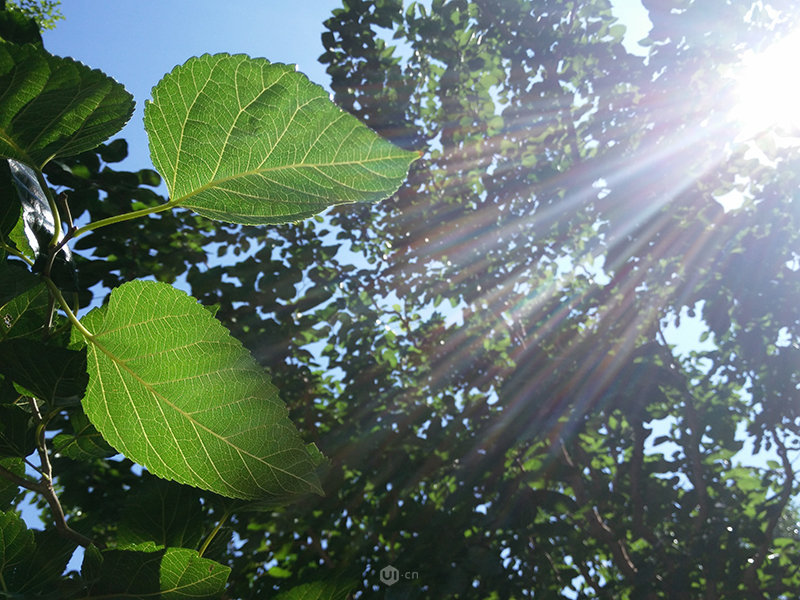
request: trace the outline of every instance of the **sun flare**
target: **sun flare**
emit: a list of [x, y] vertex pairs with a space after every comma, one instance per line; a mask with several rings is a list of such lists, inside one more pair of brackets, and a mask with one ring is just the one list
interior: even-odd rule
[[762, 52], [744, 55], [741, 68], [735, 77], [736, 82], [735, 95], [736, 100], [731, 115], [742, 126], [742, 135], [749, 137], [774, 127], [796, 134], [800, 129], [800, 79], [797, 75], [797, 67], [800, 60], [800, 31], [796, 31], [775, 43]]

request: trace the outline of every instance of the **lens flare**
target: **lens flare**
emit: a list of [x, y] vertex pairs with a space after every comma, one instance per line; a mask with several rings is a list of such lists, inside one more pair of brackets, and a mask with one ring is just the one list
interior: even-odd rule
[[795, 31], [776, 42], [762, 52], [746, 54], [743, 58], [741, 70], [736, 74], [736, 103], [730, 115], [742, 126], [741, 137], [751, 137], [774, 127], [781, 132], [795, 134], [800, 130], [800, 79], [797, 75], [797, 62], [800, 57], [800, 32]]

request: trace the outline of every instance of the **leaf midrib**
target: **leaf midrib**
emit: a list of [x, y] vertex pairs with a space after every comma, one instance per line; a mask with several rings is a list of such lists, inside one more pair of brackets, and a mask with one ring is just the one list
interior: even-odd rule
[[[197, 188], [186, 194], [171, 201], [174, 206], [184, 204], [192, 198], [206, 191], [220, 187], [223, 184], [230, 181], [235, 181], [241, 178], [252, 176], [258, 176], [267, 173], [293, 169], [317, 169], [321, 173], [329, 177], [331, 177], [323, 172], [323, 168], [333, 168], [341, 166], [362, 166], [366, 163], [375, 163], [383, 161], [396, 160], [402, 157], [395, 157], [390, 156], [371, 159], [362, 159], [345, 161], [333, 163], [304, 163], [288, 165], [282, 165], [245, 171], [226, 177], [214, 180]], [[390, 177], [376, 172], [375, 174], [385, 179], [393, 179]], [[345, 184], [333, 178], [330, 178], [344, 186]]]

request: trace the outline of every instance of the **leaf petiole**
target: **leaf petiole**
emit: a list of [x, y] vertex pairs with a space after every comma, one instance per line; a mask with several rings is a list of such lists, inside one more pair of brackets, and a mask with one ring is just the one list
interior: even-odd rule
[[209, 546], [218, 533], [221, 529], [229, 517], [231, 513], [229, 511], [225, 511], [215, 527], [209, 534], [198, 551], [199, 556], [202, 557], [207, 550]]
[[70, 321], [87, 340], [93, 340], [94, 336], [80, 321], [72, 311], [69, 305], [54, 282], [48, 277], [42, 277], [42, 278], [48, 287], [51, 293], [56, 299]]
[[133, 211], [119, 215], [112, 216], [98, 221], [89, 223], [75, 230], [73, 237], [77, 237], [86, 233], [106, 226], [131, 220], [171, 209], [179, 205], [179, 201], [171, 200], [163, 204], [154, 207]]
[[26, 262], [30, 266], [34, 265], [34, 261], [33, 261], [13, 247], [7, 244], [2, 240], [0, 238], [0, 248], [10, 254]]

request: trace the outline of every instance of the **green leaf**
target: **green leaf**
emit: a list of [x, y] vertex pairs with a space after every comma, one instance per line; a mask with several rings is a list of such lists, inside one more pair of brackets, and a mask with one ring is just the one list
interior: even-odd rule
[[22, 563], [30, 556], [34, 548], [33, 533], [29, 531], [21, 518], [12, 512], [0, 512], [0, 581], [5, 580], [14, 570], [16, 566]]
[[350, 592], [355, 588], [355, 584], [350, 582], [339, 582], [334, 580], [327, 582], [315, 582], [295, 587], [278, 595], [274, 600], [346, 600], [349, 596]]
[[15, 592], [22, 598], [47, 598], [60, 599], [67, 596], [59, 589], [60, 585], [66, 583], [61, 578], [76, 547], [75, 542], [59, 533], [53, 528], [42, 531], [33, 531], [33, 545], [23, 562], [17, 566], [12, 574], [5, 579], [9, 590]]
[[244, 224], [260, 224], [293, 221], [315, 214], [334, 204], [380, 201], [398, 189], [417, 154], [394, 147], [331, 102], [326, 92], [289, 66], [240, 55], [218, 54], [193, 58], [164, 77], [153, 90], [153, 99], [145, 106], [145, 120], [153, 163], [164, 177], [172, 202], [210, 218]]
[[[15, 483], [4, 478], [0, 477], [0, 506], [12, 506], [20, 497], [24, 490]], [[20, 477], [24, 477], [25, 473], [25, 464], [22, 458], [0, 458], [0, 466], [14, 474]]]
[[70, 156], [92, 149], [122, 128], [132, 115], [134, 104], [132, 96], [118, 83], [100, 71], [91, 69], [69, 58], [56, 57], [33, 45], [20, 46], [0, 42], [0, 152], [0, 156], [18, 160], [32, 167], [40, 169], [52, 158]]
[[130, 498], [124, 509], [117, 536], [118, 543], [122, 545], [154, 541], [158, 546], [192, 548], [198, 545], [204, 532], [203, 512], [197, 490], [153, 477], [148, 479], [135, 496]]
[[0, 343], [0, 373], [24, 387], [38, 398], [52, 405], [58, 404], [65, 405], [78, 402], [83, 395], [87, 382], [85, 352], [67, 349], [30, 339], [8, 339]]
[[25, 457], [32, 453], [35, 449], [35, 429], [31, 419], [31, 415], [18, 406], [14, 405], [1, 405], [0, 410], [0, 456]]
[[29, 269], [20, 263], [16, 262], [2, 261], [0, 264], [0, 307], [4, 307], [8, 302], [23, 293], [40, 284], [39, 278], [31, 273]]
[[221, 595], [230, 572], [230, 568], [210, 560], [202, 558], [195, 551], [182, 548], [167, 548], [161, 563], [161, 596], [162, 600], [193, 598], [201, 599], [206, 598], [217, 598]]
[[10, 233], [19, 220], [21, 209], [20, 203], [16, 201], [17, 191], [14, 185], [9, 165], [7, 160], [0, 160], [0, 241], [7, 243]]
[[319, 459], [306, 449], [268, 377], [245, 348], [195, 299], [169, 285], [148, 281], [127, 282], [112, 292], [107, 307], [90, 312], [82, 321], [93, 334], [88, 345], [87, 367], [90, 377], [83, 405], [91, 421], [112, 446], [156, 475], [236, 498], [248, 499], [321, 491], [315, 470]]
[[75, 460], [91, 460], [97, 458], [105, 458], [115, 455], [116, 451], [107, 444], [100, 434], [89, 421], [85, 414], [78, 410], [70, 412], [70, 424], [73, 429], [72, 434], [64, 433], [56, 435], [52, 442], [53, 452]]
[[[36, 286], [14, 297], [0, 306], [0, 341], [36, 335], [42, 331], [47, 321], [47, 311], [49, 304], [49, 294], [45, 285], [40, 283]], [[9, 269], [10, 274], [17, 269]]]
[[201, 558], [196, 551], [180, 548], [169, 548], [152, 551], [124, 550], [109, 550], [102, 552], [102, 563], [95, 554], [89, 563], [83, 566], [84, 577], [95, 580], [90, 590], [93, 596], [123, 597], [133, 599], [158, 597], [163, 600], [180, 599], [210, 599], [220, 597], [230, 572], [229, 568], [208, 559]]

